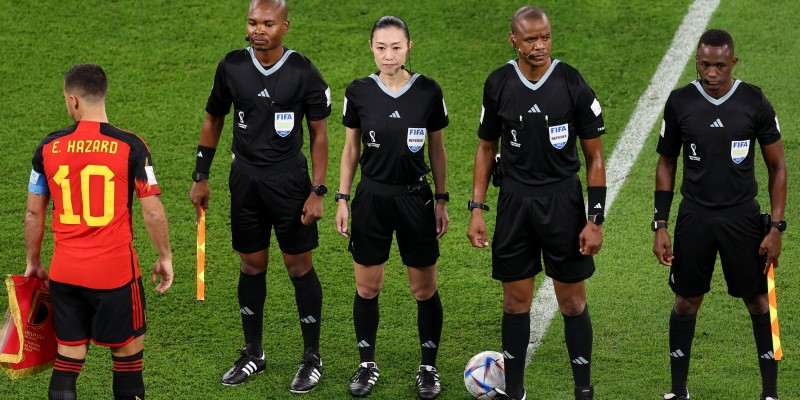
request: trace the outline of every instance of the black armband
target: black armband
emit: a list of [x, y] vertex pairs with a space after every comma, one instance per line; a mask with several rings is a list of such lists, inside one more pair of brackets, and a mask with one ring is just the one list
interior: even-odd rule
[[587, 214], [591, 216], [592, 215], [597, 215], [604, 216], [606, 197], [607, 188], [604, 186], [590, 186], [587, 188], [588, 200], [588, 205], [589, 203]]
[[669, 221], [669, 215], [673, 198], [674, 193], [671, 191], [662, 191], [656, 190], [654, 193], [654, 220], [657, 221], [661, 220], [665, 221]]
[[195, 170], [193, 175], [197, 176], [198, 174], [202, 176], [208, 176], [210, 172], [210, 169], [216, 150], [215, 148], [206, 147], [199, 144], [197, 148]]

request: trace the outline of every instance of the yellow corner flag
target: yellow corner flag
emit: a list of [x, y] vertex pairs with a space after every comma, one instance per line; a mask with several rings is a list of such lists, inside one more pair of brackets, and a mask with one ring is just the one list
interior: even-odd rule
[[775, 282], [775, 271], [774, 273], [775, 266], [773, 262], [768, 267], [767, 274], [769, 310], [771, 325], [772, 338], [774, 358], [777, 361], [782, 360], [783, 353], [780, 338], [779, 322], [777, 312], [777, 300]]
[[205, 209], [199, 208], [197, 223], [196, 259], [196, 299], [200, 301], [205, 301], [205, 267], [206, 223]]

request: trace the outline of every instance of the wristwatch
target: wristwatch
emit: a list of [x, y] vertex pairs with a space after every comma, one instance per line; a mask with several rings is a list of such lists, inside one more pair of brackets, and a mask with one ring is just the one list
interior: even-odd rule
[[474, 209], [480, 209], [485, 211], [489, 211], [489, 206], [483, 203], [477, 202], [470, 200], [468, 202], [468, 210], [471, 211]]
[[338, 192], [334, 194], [334, 199], [337, 203], [340, 200], [349, 201], [350, 199], [350, 195], [348, 194], [340, 193]]
[[653, 232], [655, 232], [659, 229], [662, 228], [667, 229], [669, 224], [665, 221], [661, 220], [654, 220], [653, 222], [652, 220], [651, 228]]
[[328, 192], [328, 188], [323, 184], [319, 184], [321, 185], [312, 186], [312, 192], [316, 194], [318, 196], [323, 196]]
[[784, 232], [787, 228], [787, 224], [785, 220], [781, 220], [779, 221], [775, 221], [771, 222], [771, 226], [775, 228], [780, 232]]
[[195, 182], [203, 181], [204, 180], [208, 180], [209, 176], [210, 175], [198, 172], [193, 172], [192, 179]]
[[445, 200], [443, 201], [448, 202], [450, 201], [449, 192], [445, 192], [443, 193], [437, 193], [434, 195], [434, 199], [438, 201], [439, 200]]
[[604, 220], [604, 215], [602, 214], [590, 214], [592, 215], [588, 215], [587, 219], [588, 221], [593, 223], [598, 226], [603, 224]]

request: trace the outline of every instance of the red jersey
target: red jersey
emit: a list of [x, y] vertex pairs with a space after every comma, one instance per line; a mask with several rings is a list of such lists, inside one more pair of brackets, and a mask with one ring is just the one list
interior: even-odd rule
[[161, 194], [153, 170], [150, 153], [143, 141], [134, 134], [120, 130], [107, 123], [80, 121], [77, 125], [48, 135], [36, 149], [33, 159], [33, 171], [46, 177], [47, 187], [53, 203], [52, 225], [55, 246], [50, 268], [50, 280], [95, 289], [111, 289], [120, 287], [140, 277], [138, 261], [132, 242], [132, 229], [131, 206], [134, 192], [139, 198]]

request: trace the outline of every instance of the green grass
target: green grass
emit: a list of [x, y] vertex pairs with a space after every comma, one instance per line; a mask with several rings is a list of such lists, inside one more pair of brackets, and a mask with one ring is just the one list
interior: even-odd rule
[[[0, 2], [0, 48], [4, 95], [0, 100], [0, 168], [8, 172], [0, 184], [0, 237], [0, 274], [20, 273], [24, 268], [24, 243], [21, 224], [31, 152], [46, 133], [69, 124], [60, 90], [63, 72], [74, 62], [98, 62], [110, 76], [108, 111], [113, 124], [140, 133], [151, 146], [170, 221], [177, 280], [168, 296], [148, 295], [149, 326], [145, 376], [149, 399], [181, 399], [292, 398], [286, 390], [302, 348], [292, 289], [274, 245], [271, 254], [264, 342], [268, 354], [267, 372], [240, 388], [224, 388], [217, 383], [242, 341], [235, 292], [239, 262], [229, 243], [227, 157], [221, 152], [212, 170], [212, 201], [208, 221], [207, 302], [194, 302], [194, 216], [187, 195], [195, 145], [216, 62], [231, 49], [243, 46], [245, 1], [136, 2]], [[512, 1], [397, 1], [378, 6], [373, 2], [331, 2], [307, 0], [292, 4], [288, 46], [310, 56], [333, 89], [334, 109], [329, 124], [331, 143], [328, 185], [336, 188], [343, 131], [340, 120], [343, 89], [352, 80], [375, 70], [367, 43], [371, 24], [382, 14], [396, 14], [407, 18], [415, 44], [410, 67], [437, 80], [443, 88], [452, 120], [447, 135], [452, 222], [449, 235], [441, 242], [440, 283], [446, 318], [439, 362], [447, 399], [468, 399], [461, 378], [464, 364], [475, 352], [500, 348], [501, 289], [490, 277], [490, 252], [470, 249], [464, 236], [468, 216], [463, 207], [471, 193], [471, 170], [483, 82], [487, 74], [513, 55], [506, 41], [508, 17], [520, 4]], [[599, 399], [651, 399], [669, 387], [666, 322], [672, 295], [666, 284], [666, 274], [650, 255], [651, 235], [649, 231], [655, 140], [652, 136], [607, 219], [606, 242], [595, 277], [588, 282], [595, 333], [594, 377]], [[688, 0], [663, 3], [600, 0], [592, 2], [544, 2], [554, 24], [554, 55], [577, 67], [597, 92], [604, 109], [608, 132], [604, 139], [608, 155], [655, 70], [687, 8]], [[761, 2], [723, 2], [711, 24], [732, 31], [741, 60], [736, 76], [762, 86], [780, 115], [790, 167], [798, 163], [798, 140], [791, 134], [800, 128], [798, 86], [792, 84], [799, 46], [788, 39], [800, 34], [793, 19], [800, 7], [791, 1]], [[757, 364], [747, 315], [740, 303], [726, 296], [719, 276], [700, 316], [689, 387], [697, 398], [756, 398], [758, 391]], [[320, 224], [320, 247], [314, 254], [325, 297], [322, 349], [326, 370], [322, 385], [309, 399], [346, 399], [346, 382], [358, 362], [350, 312], [354, 288], [347, 243], [334, 232], [332, 199]], [[413, 398], [413, 376], [418, 360], [415, 306], [396, 250], [386, 267], [377, 356], [383, 373], [374, 399]], [[798, 274], [792, 264], [798, 258], [797, 231], [791, 224], [799, 209], [791, 199], [786, 213], [791, 226], [784, 238], [783, 267], [778, 271], [784, 345], [788, 360], [781, 365], [783, 399], [800, 398], [800, 392], [790, 384], [799, 371], [793, 360], [798, 328]], [[569, 399], [571, 380], [560, 321], [555, 321], [526, 376], [531, 398]], [[78, 387], [81, 398], [111, 398], [110, 358], [106, 349], [93, 348]], [[0, 399], [43, 399], [49, 375], [42, 374], [16, 383], [0, 377]], [[136, 243], [145, 272], [155, 256], [136, 213]], [[220, 147], [229, 148], [231, 137], [228, 122]], [[690, 68], [680, 82], [688, 82], [694, 74]], [[1, 294], [0, 307], [5, 308], [8, 300]], [[790, 188], [799, 182], [791, 175]]]

